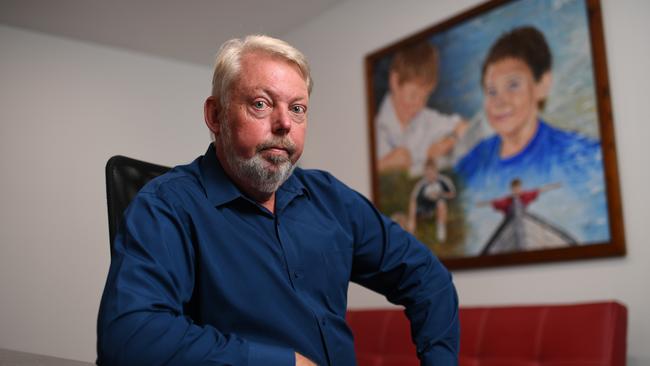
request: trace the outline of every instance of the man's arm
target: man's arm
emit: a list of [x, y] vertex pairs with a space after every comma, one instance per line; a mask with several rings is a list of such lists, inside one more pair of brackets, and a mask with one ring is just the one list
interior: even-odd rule
[[184, 312], [184, 306], [190, 302], [194, 289], [195, 268], [191, 234], [182, 211], [150, 192], [138, 196], [126, 212], [122, 228], [116, 237], [113, 257], [100, 309], [98, 323], [98, 365], [200, 365], [204, 364], [293, 365], [295, 361], [294, 350], [249, 341], [234, 334], [225, 334], [210, 325], [197, 325]]
[[458, 300], [451, 276], [429, 249], [398, 225], [379, 213], [364, 197], [355, 193], [348, 203], [349, 218], [353, 224], [352, 228], [355, 240], [352, 280], [362, 285], [385, 295], [390, 302], [405, 306], [405, 312], [411, 323], [412, 336], [422, 365], [456, 365], [459, 346]]

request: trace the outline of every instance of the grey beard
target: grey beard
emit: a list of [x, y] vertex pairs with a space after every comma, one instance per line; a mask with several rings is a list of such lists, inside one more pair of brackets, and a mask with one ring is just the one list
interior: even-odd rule
[[[264, 158], [258, 153], [249, 159], [240, 158], [230, 151], [226, 155], [226, 159], [233, 170], [233, 173], [241, 180], [249, 182], [254, 188], [260, 192], [270, 194], [276, 191], [291, 175], [295, 167], [288, 158], [280, 157], [274, 157], [268, 160]], [[267, 166], [272, 164], [272, 167]]]
[[[217, 139], [221, 142], [226, 160], [237, 179], [241, 181], [247, 182], [256, 190], [262, 193], [272, 194], [290, 177], [295, 167], [290, 158], [295, 150], [295, 146], [288, 139], [278, 138], [272, 141], [267, 141], [257, 146], [255, 155], [248, 159], [240, 157], [236, 155], [232, 146], [231, 132], [229, 121], [224, 120], [222, 123], [222, 134]], [[272, 146], [283, 146], [289, 153], [289, 157], [279, 156], [272, 156], [266, 159], [260, 155], [261, 151]]]

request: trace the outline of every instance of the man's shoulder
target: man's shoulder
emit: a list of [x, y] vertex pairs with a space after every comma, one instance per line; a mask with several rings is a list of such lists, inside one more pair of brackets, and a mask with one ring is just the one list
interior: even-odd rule
[[307, 187], [314, 186], [325, 188], [340, 184], [344, 185], [341, 181], [336, 178], [333, 174], [324, 170], [317, 169], [313, 169], [295, 168], [293, 176], [301, 183]]
[[179, 193], [187, 193], [192, 191], [201, 190], [201, 184], [198, 175], [197, 160], [189, 164], [175, 166], [167, 172], [150, 180], [139, 192], [138, 195], [149, 196], [155, 197], [161, 199], [169, 199], [178, 196]]
[[331, 199], [345, 199], [356, 195], [356, 191], [340, 180], [331, 173], [327, 171], [316, 169], [306, 169], [296, 168], [293, 175], [307, 191], [311, 195], [316, 195], [322, 198], [328, 197]]

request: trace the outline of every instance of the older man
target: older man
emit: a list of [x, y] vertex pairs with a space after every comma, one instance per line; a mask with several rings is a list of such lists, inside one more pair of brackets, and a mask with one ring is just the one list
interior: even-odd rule
[[311, 83], [308, 65], [303, 55], [285, 42], [265, 36], [250, 36], [242, 40], [232, 40], [223, 45], [216, 60], [212, 94], [205, 103], [205, 121], [215, 138], [205, 154], [190, 164], [177, 167], [145, 186], [125, 213], [124, 221], [114, 243], [114, 254], [100, 310], [98, 325], [98, 363], [104, 365], [355, 365], [352, 336], [345, 322], [348, 282], [353, 281], [385, 295], [391, 302], [405, 306], [422, 365], [455, 365], [458, 347], [457, 297], [449, 274], [425, 246], [377, 211], [369, 201], [325, 172], [294, 168], [303, 150]]

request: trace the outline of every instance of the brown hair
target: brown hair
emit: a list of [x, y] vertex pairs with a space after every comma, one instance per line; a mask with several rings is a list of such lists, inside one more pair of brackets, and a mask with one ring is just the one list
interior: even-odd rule
[[439, 54], [437, 49], [431, 43], [424, 41], [401, 48], [394, 55], [390, 69], [391, 72], [395, 72], [398, 78], [398, 82], [401, 84], [408, 81], [415, 81], [425, 84], [435, 84], [437, 81]]
[[530, 25], [516, 28], [500, 36], [490, 49], [487, 56], [482, 65], [481, 84], [483, 84], [485, 76], [486, 70], [489, 65], [507, 58], [514, 58], [523, 61], [530, 69], [536, 81], [539, 82], [542, 76], [547, 72], [551, 70], [552, 62], [552, 57], [550, 49], [543, 34], [538, 30]]

